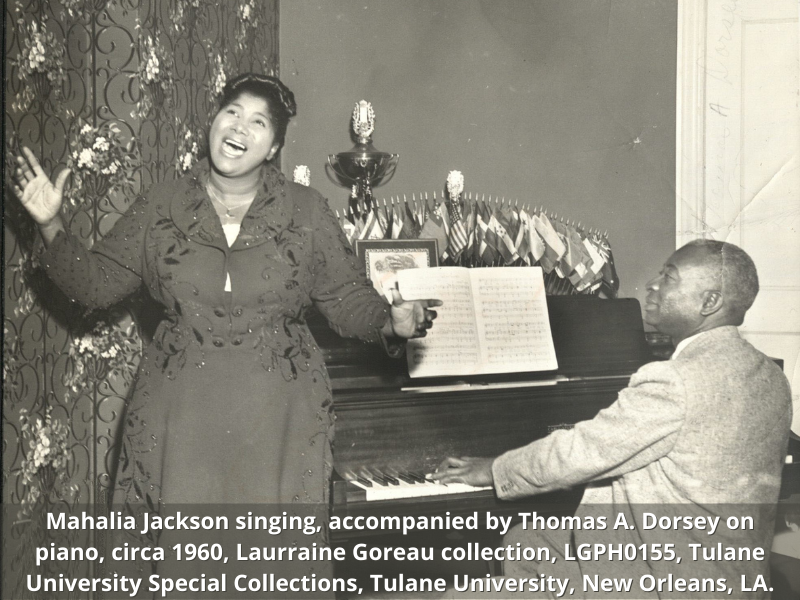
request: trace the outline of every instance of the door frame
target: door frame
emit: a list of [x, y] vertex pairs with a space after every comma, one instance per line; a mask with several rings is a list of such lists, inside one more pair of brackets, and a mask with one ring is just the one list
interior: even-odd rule
[[705, 214], [705, 77], [707, 22], [707, 0], [678, 0], [676, 103], [676, 249], [694, 239], [707, 238], [707, 233], [702, 220], [697, 217]]

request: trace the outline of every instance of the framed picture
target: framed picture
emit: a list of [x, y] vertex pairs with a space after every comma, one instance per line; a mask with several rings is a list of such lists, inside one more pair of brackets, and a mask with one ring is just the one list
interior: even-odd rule
[[401, 270], [412, 268], [422, 268], [438, 266], [438, 244], [436, 239], [409, 239], [405, 240], [356, 240], [355, 250], [360, 260], [365, 266], [367, 276], [372, 282], [377, 291], [383, 294], [391, 301], [392, 297], [391, 288], [397, 288], [396, 273]]

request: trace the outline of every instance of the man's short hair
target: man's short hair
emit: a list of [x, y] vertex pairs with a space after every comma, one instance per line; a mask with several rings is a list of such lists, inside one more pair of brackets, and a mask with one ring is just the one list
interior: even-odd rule
[[751, 258], [742, 248], [730, 243], [705, 239], [698, 239], [686, 245], [701, 248], [705, 251], [709, 261], [708, 267], [712, 269], [721, 284], [721, 290], [726, 304], [730, 312], [743, 318], [745, 313], [752, 305], [759, 290], [759, 285], [756, 267]]

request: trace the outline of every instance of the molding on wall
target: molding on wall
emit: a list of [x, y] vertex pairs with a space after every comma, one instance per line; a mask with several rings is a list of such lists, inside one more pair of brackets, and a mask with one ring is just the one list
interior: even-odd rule
[[691, 240], [705, 236], [705, 79], [704, 75], [706, 43], [707, 0], [678, 0], [678, 20], [676, 118], [676, 249]]

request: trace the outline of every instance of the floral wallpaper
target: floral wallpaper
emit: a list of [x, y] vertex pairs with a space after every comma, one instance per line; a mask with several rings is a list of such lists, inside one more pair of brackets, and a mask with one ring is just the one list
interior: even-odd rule
[[[5, 3], [5, 181], [9, 181], [19, 147], [29, 146], [49, 174], [71, 167], [63, 218], [72, 232], [90, 246], [103, 236], [136, 197], [153, 183], [182, 176], [204, 152], [205, 132], [226, 79], [244, 71], [278, 74], [278, 0], [37, 0], [10, 0]], [[4, 189], [5, 269], [2, 441], [4, 503], [11, 506], [13, 523], [4, 523], [3, 553], [6, 557], [47, 538], [35, 516], [44, 505], [103, 506], [115, 435], [143, 342], [159, 316], [146, 297], [135, 298], [109, 312], [87, 314], [66, 299], [37, 269], [34, 227], [6, 185]], [[25, 565], [16, 564], [17, 575], [4, 571], [4, 588], [14, 585]], [[14, 597], [27, 596], [18, 589]]]

